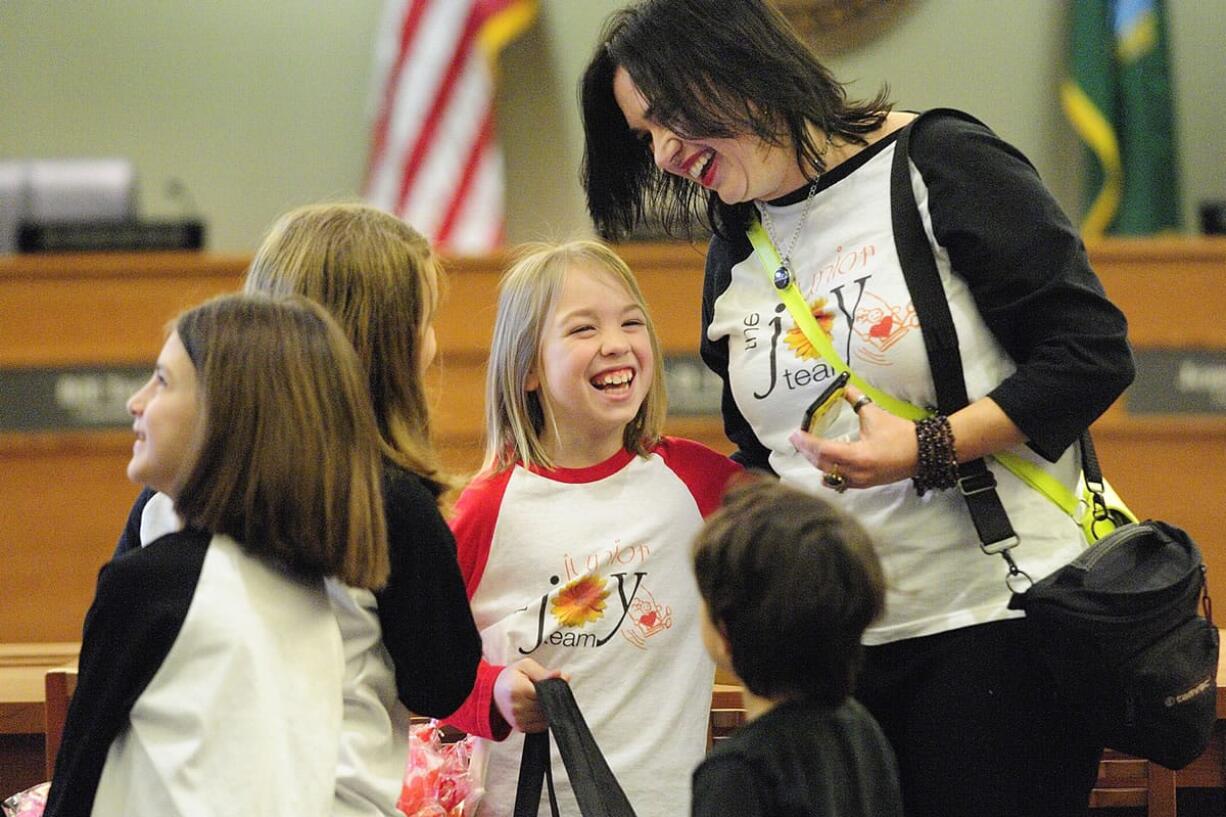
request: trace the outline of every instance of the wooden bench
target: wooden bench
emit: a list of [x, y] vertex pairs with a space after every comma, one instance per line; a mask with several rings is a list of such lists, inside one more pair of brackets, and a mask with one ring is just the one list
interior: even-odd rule
[[0, 795], [8, 795], [47, 779], [45, 732], [47, 721], [45, 709], [45, 676], [48, 671], [75, 661], [79, 652], [80, 643], [54, 643], [0, 644]]

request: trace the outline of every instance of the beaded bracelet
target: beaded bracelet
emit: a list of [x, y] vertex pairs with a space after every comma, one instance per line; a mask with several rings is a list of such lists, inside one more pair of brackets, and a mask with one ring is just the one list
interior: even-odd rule
[[918, 495], [922, 497], [928, 490], [953, 488], [957, 484], [958, 476], [957, 459], [952, 431], [947, 417], [943, 415], [934, 415], [933, 417], [915, 422], [918, 448], [917, 471], [912, 480]]

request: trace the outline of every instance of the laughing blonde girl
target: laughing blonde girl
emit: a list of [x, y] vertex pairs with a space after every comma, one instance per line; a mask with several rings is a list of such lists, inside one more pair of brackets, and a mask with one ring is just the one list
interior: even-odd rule
[[[488, 373], [486, 397], [487, 452], [483, 471], [459, 498], [453, 523], [461, 566], [485, 652], [474, 692], [452, 720], [458, 726], [488, 739], [474, 760], [487, 788], [482, 814], [511, 814], [524, 732], [545, 728], [531, 681], [565, 671], [588, 723], [640, 817], [688, 814], [688, 776], [703, 754], [714, 667], [701, 645], [698, 593], [688, 569], [689, 542], [739, 466], [696, 442], [661, 436], [666, 404], [660, 346], [640, 289], [627, 265], [602, 243], [582, 241], [526, 247], [502, 280]], [[564, 814], [579, 814], [562, 768], [554, 756], [559, 799]]]

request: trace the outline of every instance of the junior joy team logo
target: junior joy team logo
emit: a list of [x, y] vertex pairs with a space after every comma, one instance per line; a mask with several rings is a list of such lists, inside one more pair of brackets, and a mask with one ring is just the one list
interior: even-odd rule
[[[856, 312], [852, 327], [861, 344], [852, 350], [855, 357], [881, 365], [890, 365], [885, 353], [912, 330], [918, 328], [918, 319], [913, 306], [910, 302], [900, 305], [890, 304], [872, 292], [866, 292], [862, 303]], [[793, 325], [784, 336], [784, 343], [799, 361], [819, 360], [821, 356], [800, 327]], [[833, 327], [836, 317], [826, 298], [818, 298], [809, 305], [810, 311], [824, 335], [833, 341]]]
[[672, 627], [671, 607], [658, 602], [642, 583], [648, 572], [632, 568], [642, 566], [650, 552], [645, 545], [624, 546], [615, 541], [613, 547], [594, 553], [583, 561], [595, 562], [603, 569], [625, 564], [627, 568], [606, 573], [596, 571], [578, 573], [576, 561], [568, 556], [564, 559], [565, 574], [571, 579], [562, 585], [560, 575], [550, 576], [550, 582], [556, 589], [542, 595], [536, 604], [523, 608], [523, 612], [533, 615], [537, 621], [534, 642], [530, 647], [518, 646], [520, 655], [529, 655], [545, 644], [564, 647], [601, 647], [619, 633], [637, 648], [646, 649], [648, 640]]
[[[918, 327], [918, 320], [911, 302], [895, 304], [867, 290], [870, 274], [831, 287], [828, 295], [805, 302], [823, 336], [831, 342], [837, 356], [853, 365], [858, 362], [869, 363], [879, 366], [890, 366], [894, 363], [887, 355], [891, 348]], [[767, 400], [778, 389], [784, 393], [805, 389], [834, 377], [837, 372], [794, 321], [783, 303], [776, 303], [769, 318], [758, 312], [751, 312], [743, 317], [740, 333], [744, 351], [753, 356], [753, 370], [764, 373], [754, 375], [756, 388], [750, 393], [755, 400]], [[844, 339], [836, 340], [833, 333], [836, 320], [851, 328]]]

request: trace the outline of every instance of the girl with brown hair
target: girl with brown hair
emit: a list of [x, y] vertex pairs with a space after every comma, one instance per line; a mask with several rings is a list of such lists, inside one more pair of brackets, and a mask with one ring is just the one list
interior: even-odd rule
[[83, 634], [78, 686], [69, 710], [46, 810], [48, 817], [94, 813], [157, 817], [179, 814], [321, 816], [332, 812], [342, 717], [343, 652], [341, 638], [324, 584], [330, 575], [354, 587], [378, 589], [388, 574], [377, 432], [357, 360], [343, 333], [323, 309], [306, 300], [229, 295], [209, 301], [177, 318], [150, 379], [128, 402], [136, 437], [127, 475], [168, 497], [185, 525], [103, 566]]
[[[390, 570], [386, 586], [376, 592], [329, 581], [328, 590], [345, 644], [345, 725], [336, 782], [335, 815], [395, 817], [406, 755], [409, 712], [443, 718], [458, 707], [471, 690], [481, 649], [456, 559], [456, 545], [438, 506], [448, 484], [431, 441], [429, 412], [423, 379], [436, 351], [433, 325], [443, 286], [442, 268], [425, 238], [400, 219], [363, 204], [322, 204], [298, 208], [280, 217], [255, 255], [244, 285], [248, 293], [306, 296], [320, 304], [336, 319], [356, 351], [378, 430]], [[133, 549], [155, 532], [179, 525], [164, 498], [145, 494], [136, 503], [118, 551]]]

